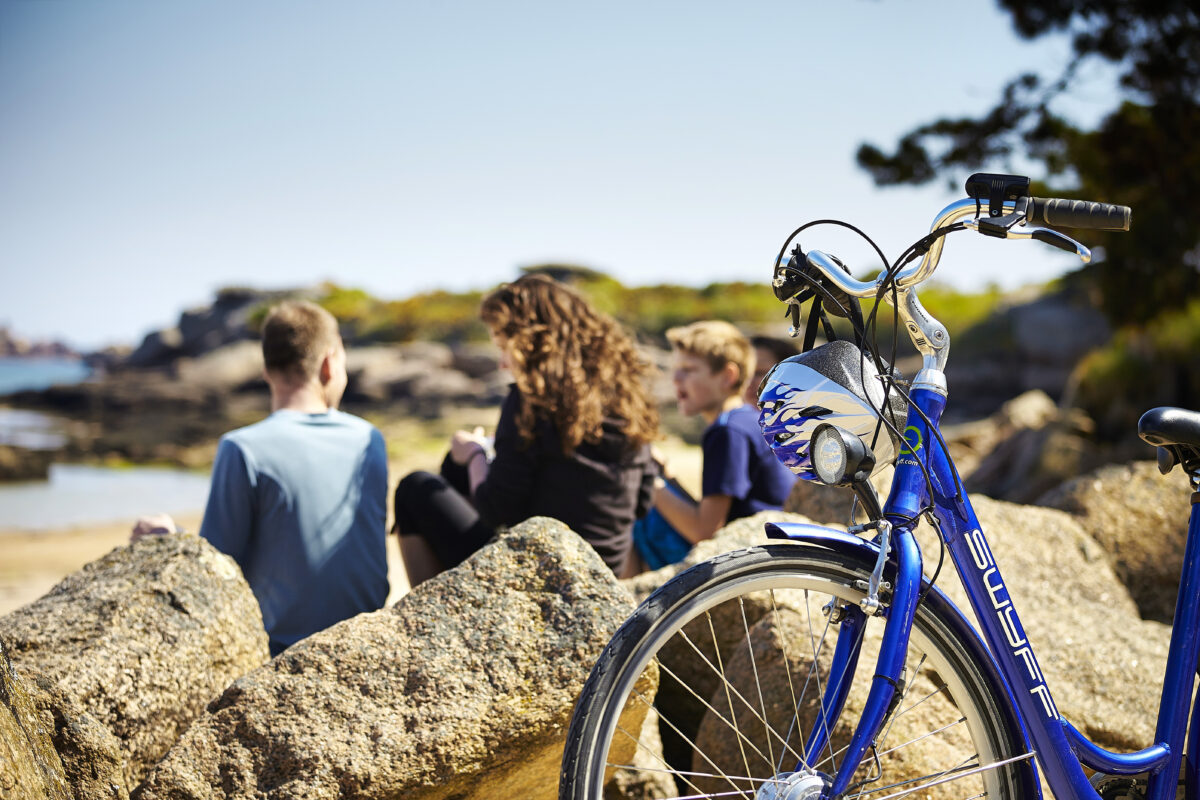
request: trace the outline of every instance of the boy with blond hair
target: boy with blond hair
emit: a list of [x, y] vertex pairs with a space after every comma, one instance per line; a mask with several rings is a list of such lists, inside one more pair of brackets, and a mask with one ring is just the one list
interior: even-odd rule
[[742, 393], [754, 369], [754, 353], [749, 342], [735, 326], [723, 321], [709, 320], [671, 329], [666, 334], [672, 347], [673, 380], [679, 411], [687, 416], [701, 416], [708, 425], [702, 437], [702, 498], [697, 502], [671, 485], [668, 474], [656, 479], [651, 512], [634, 526], [634, 541], [640, 556], [650, 570], [681, 560], [695, 543], [707, 539], [728, 522], [768, 509], [780, 509], [796, 479], [774, 456], [762, 437], [756, 408], [744, 403]]

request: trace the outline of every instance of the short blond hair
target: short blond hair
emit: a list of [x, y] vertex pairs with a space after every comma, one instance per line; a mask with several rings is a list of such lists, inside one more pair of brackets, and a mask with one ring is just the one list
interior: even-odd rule
[[739, 369], [739, 380], [734, 395], [742, 392], [753, 371], [754, 355], [750, 342], [733, 324], [719, 320], [705, 320], [667, 330], [666, 336], [673, 349], [686, 354], [695, 356], [705, 361], [713, 372], [723, 369], [726, 364], [733, 364]]
[[262, 351], [267, 371], [309, 381], [317, 376], [323, 359], [328, 351], [341, 340], [337, 322], [331, 313], [312, 302], [304, 301], [284, 301], [269, 311], [262, 328]]

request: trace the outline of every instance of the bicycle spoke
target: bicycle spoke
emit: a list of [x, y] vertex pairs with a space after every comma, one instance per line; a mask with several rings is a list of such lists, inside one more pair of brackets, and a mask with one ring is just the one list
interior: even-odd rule
[[[819, 660], [819, 650], [822, 649], [832, 620], [832, 613], [827, 619], [819, 642], [813, 644], [813, 660], [810, 669], [810, 677], [815, 670], [818, 698], [824, 698], [824, 690], [821, 684]], [[833, 751], [832, 734], [830, 730], [828, 716], [825, 711], [823, 702], [819, 700], [817, 712], [819, 716], [819, 721], [823, 728], [827, 747], [830, 752], [829, 758], [835, 773], [837, 769]], [[812, 640], [812, 630], [811, 605], [809, 601], [808, 591], [805, 590], [805, 609], [808, 620], [808, 626], [810, 633], [810, 643]]]
[[[715, 778], [719, 776], [713, 774], [691, 771], [685, 771], [670, 769], [660, 769], [630, 764], [626, 765], [607, 762], [606, 766], [618, 769], [639, 772], [648, 772], [658, 774], [666, 774], [674, 776], [704, 778]], [[776, 777], [764, 778], [759, 778], [747, 776], [721, 776], [727, 777], [731, 780], [757, 784], [765, 784], [784, 783]], [[670, 800], [680, 800], [680, 798], [673, 798]]]
[[[659, 719], [666, 721], [669, 727], [686, 742], [715, 770], [719, 773], [719, 777], [723, 779], [736, 789], [738, 788], [733, 782], [704, 752], [697, 748], [694, 741], [680, 730], [671, 720], [660, 715]], [[639, 692], [635, 690], [634, 695], [649, 709], [654, 710], [653, 703], [649, 701]], [[698, 788], [693, 786], [697, 791], [701, 791]]]
[[887, 755], [912, 745], [927, 738], [941, 734], [966, 722], [965, 718], [959, 718], [959, 719], [946, 725], [941, 728], [928, 732], [887, 750], [879, 755]]
[[[637, 772], [665, 772], [669, 774], [677, 774], [681, 776], [695, 773], [685, 773], [672, 770], [661, 754], [655, 752], [641, 743], [640, 736], [635, 737], [622, 726], [618, 724], [618, 730], [634, 741], [636, 746], [649, 753], [666, 767], [666, 770], [658, 770], [648, 767], [641, 767], [633, 765], [617, 765], [607, 761], [607, 766]], [[699, 788], [685, 777], [682, 779], [689, 785], [692, 790], [699, 792]], [[651, 705], [648, 709], [648, 713], [653, 713], [654, 709]], [[645, 700], [639, 694], [635, 693], [644, 704]], [[715, 775], [709, 775], [705, 777], [715, 778]]]
[[[720, 647], [710, 613], [706, 610], [705, 615], [712, 640], [716, 659], [719, 667], [718, 676], [724, 688], [732, 722], [732, 726], [736, 735], [746, 773], [751, 771], [743, 743], [744, 739], [748, 741], [737, 727], [737, 716], [730, 691], [731, 686], [726, 677]], [[681, 629], [681, 634], [687, 635]], [[754, 748], [761, 756], [761, 752]]]
[[[943, 772], [933, 781], [898, 792], [880, 797], [873, 797], [872, 800], [894, 800], [941, 785], [975, 775], [982, 774], [1015, 763], [1033, 758], [1034, 753], [1028, 752], [1011, 758], [971, 768], [967, 767], [961, 767]], [[900, 782], [884, 787], [878, 787], [867, 794], [885, 791], [926, 778], [919, 778]], [[987, 796], [985, 792], [974, 797]]]
[[[728, 679], [722, 670], [715, 666], [682, 629], [677, 635], [689, 645], [696, 654], [722, 683], [726, 691], [736, 697], [751, 715], [763, 723], [779, 742], [799, 760], [803, 761], [803, 756], [792, 747], [776, 731], [772, 730], [766, 720], [759, 716], [759, 712]], [[660, 668], [664, 669], [682, 686], [728, 726], [739, 735], [739, 743], [744, 740], [753, 747], [753, 743], [738, 730], [736, 723], [732, 723], [712, 707], [706, 698], [701, 697], [691, 685], [681, 679], [667, 667], [659, 661]], [[765, 760], [772, 768], [774, 764], [755, 748], [757, 754]]]
[[[798, 731], [801, 752], [805, 749], [804, 736], [803, 732], [799, 731], [800, 719], [799, 702], [796, 697], [792, 674], [791, 661], [787, 648], [787, 636], [784, 631], [779, 615], [774, 588], [770, 592], [773, 616], [775, 620], [775, 627], [778, 632], [783, 661], [784, 673], [786, 678], [791, 699], [792, 714], [790, 719], [788, 732], [784, 743], [790, 743], [793, 731]], [[781, 750], [780, 759], [776, 766], [776, 773], [783, 771], [783, 760], [785, 756], [785, 751]]]
[[[659, 662], [659, 668], [681, 685], [713, 715], [733, 731], [738, 738], [739, 745], [743, 742], [749, 745], [758, 757], [771, 766], [770, 760], [758, 749], [756, 745], [741, 732], [735, 724], [731, 723], [704, 698], [699, 695], [691, 686], [683, 681], [667, 667]], [[667, 717], [660, 715], [660, 719], [665, 720], [670, 727], [690, 744], [694, 750], [707, 760], [710, 760], [691, 739], [681, 732], [675, 724]], [[738, 694], [740, 700], [749, 707], [745, 700]], [[719, 768], [713, 763], [714, 768]], [[733, 693], [737, 694], [736, 688]], [[748, 766], [746, 771], [750, 772]]]
[[[877, 739], [876, 747], [882, 747], [886, 742], [896, 721], [906, 713], [922, 703], [928, 698], [928, 696], [910, 706], [893, 715], [887, 722], [887, 726], [882, 735]], [[920, 674], [921, 669], [927, 657], [926, 654], [922, 653], [918, 662], [912, 670], [913, 680], [907, 682], [899, 701], [896, 705], [898, 708], [911, 690], [916, 679]]]
[[757, 666], [757, 661], [754, 654], [754, 643], [750, 634], [749, 625], [746, 618], [744, 600], [739, 596], [738, 601], [748, 655], [758, 696], [766, 738], [766, 742], [771, 764], [775, 763], [771, 741], [771, 735], [773, 731], [767, 719], [767, 713]]

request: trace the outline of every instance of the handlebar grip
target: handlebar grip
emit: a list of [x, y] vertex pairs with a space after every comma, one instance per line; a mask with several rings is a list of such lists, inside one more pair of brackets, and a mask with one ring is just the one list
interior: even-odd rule
[[1043, 198], [1031, 197], [1027, 217], [1028, 221], [1062, 227], [1118, 231], [1128, 231], [1131, 223], [1131, 207], [1087, 201], [1056, 198]]

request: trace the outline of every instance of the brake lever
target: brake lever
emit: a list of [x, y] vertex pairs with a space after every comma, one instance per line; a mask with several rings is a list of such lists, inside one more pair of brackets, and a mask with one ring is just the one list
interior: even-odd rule
[[[1018, 229], [1012, 227], [1006, 231], [1004, 238], [1011, 239], [1032, 239], [1049, 244], [1057, 248], [1077, 255], [1083, 263], [1090, 263], [1092, 258], [1090, 249], [1068, 236], [1054, 229], [1036, 227], [1028, 228], [1022, 226]], [[985, 230], [981, 230], [979, 219], [964, 221], [965, 228], [990, 235], [996, 235]]]

